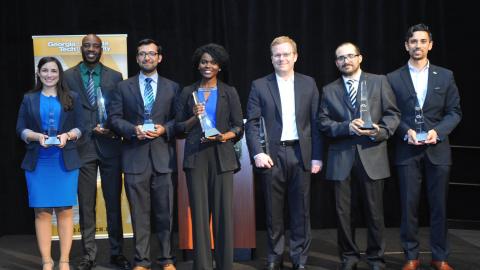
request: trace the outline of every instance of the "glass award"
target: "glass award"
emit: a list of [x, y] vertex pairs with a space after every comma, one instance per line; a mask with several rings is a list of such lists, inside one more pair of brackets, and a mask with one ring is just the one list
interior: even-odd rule
[[[203, 114], [198, 116], [198, 117], [200, 121], [201, 127], [205, 137], [209, 137], [217, 135], [221, 133], [216, 129], [211, 120], [206, 113], [205, 111]], [[194, 91], [192, 94], [194, 101], [195, 105], [201, 104], [205, 106], [205, 102], [200, 102], [199, 95], [198, 97], [199, 93], [198, 91]]]
[[151, 131], [155, 131], [155, 126], [151, 117], [151, 108], [145, 108], [144, 118], [143, 129], [144, 132]]
[[52, 112], [49, 112], [48, 121], [47, 134], [48, 138], [45, 141], [45, 145], [59, 145], [60, 143], [60, 141], [57, 136], [57, 127], [55, 122], [53, 110]]
[[427, 138], [427, 134], [424, 122], [424, 117], [422, 108], [419, 106], [415, 106], [415, 122], [416, 140], [419, 142], [424, 142]]
[[359, 86], [360, 92], [360, 100], [359, 104], [360, 116], [364, 123], [362, 127], [359, 129], [370, 130], [374, 129], [369, 110], [368, 101], [368, 92], [366, 82], [365, 80], [360, 82]]
[[98, 113], [98, 122], [100, 127], [103, 128], [105, 127], [106, 119], [107, 121], [107, 114], [105, 105], [105, 101], [102, 94], [101, 89], [102, 88], [98, 87], [97, 92], [97, 103], [98, 109], [97, 107]]

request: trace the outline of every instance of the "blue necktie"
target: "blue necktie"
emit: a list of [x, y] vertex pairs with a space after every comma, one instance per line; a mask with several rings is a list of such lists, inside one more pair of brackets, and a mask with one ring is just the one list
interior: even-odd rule
[[94, 106], [96, 102], [96, 98], [95, 87], [93, 77], [93, 70], [87, 72], [89, 72], [89, 77], [86, 90], [89, 103], [93, 106]]
[[145, 107], [147, 110], [151, 110], [154, 100], [153, 89], [150, 83], [153, 81], [151, 78], [145, 78], [145, 87], [144, 91], [145, 103]]
[[356, 106], [356, 99], [357, 91], [354, 86], [354, 80], [348, 80], [347, 83], [348, 88], [348, 92], [349, 98], [353, 108], [357, 107]]

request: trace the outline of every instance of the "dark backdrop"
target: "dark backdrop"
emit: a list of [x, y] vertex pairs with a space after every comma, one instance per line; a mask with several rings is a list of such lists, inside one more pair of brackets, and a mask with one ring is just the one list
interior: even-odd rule
[[[0, 187], [0, 234], [33, 233], [33, 213], [28, 207], [25, 180], [20, 165], [24, 152], [24, 145], [16, 136], [14, 130], [18, 109], [23, 93], [32, 87], [34, 77], [32, 35], [79, 34], [92, 33], [107, 34], [128, 33], [129, 75], [134, 75], [138, 70], [134, 57], [137, 40], [148, 37], [158, 40], [164, 48], [165, 56], [158, 72], [184, 85], [191, 83], [195, 77], [190, 60], [194, 48], [209, 42], [216, 42], [225, 46], [231, 55], [231, 65], [224, 79], [237, 88], [245, 110], [251, 80], [272, 72], [268, 45], [277, 35], [288, 35], [297, 41], [299, 54], [295, 70], [315, 77], [319, 88], [338, 77], [333, 58], [335, 46], [344, 41], [353, 41], [359, 45], [364, 55], [363, 70], [385, 74], [404, 64], [408, 57], [404, 47], [404, 34], [409, 25], [423, 22], [431, 26], [434, 38], [434, 46], [429, 58], [434, 63], [454, 70], [461, 96], [464, 115], [463, 121], [451, 136], [452, 144], [461, 146], [454, 149], [454, 163], [450, 199], [449, 217], [451, 221], [480, 222], [480, 214], [478, 208], [479, 180], [475, 173], [475, 167], [479, 152], [477, 148], [466, 148], [462, 146], [479, 146], [474, 130], [475, 104], [480, 96], [476, 87], [479, 59], [475, 41], [480, 33], [473, 4], [444, 0], [432, 1], [419, 0], [407, 1], [358, 0], [294, 0], [290, 1], [270, 0], [175, 0], [165, 1], [101, 0], [25, 1], [2, 1], [0, 24], [0, 70], [1, 94], [0, 102], [3, 138], [0, 142], [2, 153]], [[335, 226], [331, 185], [319, 177], [313, 178], [312, 193], [312, 223], [314, 228]], [[385, 184], [385, 212], [387, 226], [398, 226], [400, 211], [398, 204], [398, 187], [394, 177]], [[262, 195], [257, 195], [257, 228], [264, 228]], [[424, 204], [422, 210], [422, 224], [429, 218]]]

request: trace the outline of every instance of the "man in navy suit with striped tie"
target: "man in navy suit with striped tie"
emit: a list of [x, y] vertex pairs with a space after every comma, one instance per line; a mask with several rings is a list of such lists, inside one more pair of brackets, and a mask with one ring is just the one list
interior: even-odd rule
[[162, 48], [155, 40], [145, 39], [138, 42], [136, 59], [141, 70], [139, 74], [124, 81], [119, 84], [112, 100], [110, 112], [113, 129], [124, 138], [122, 142], [122, 165], [125, 176], [125, 185], [130, 207], [134, 236], [135, 254], [134, 258], [135, 270], [151, 269], [150, 250], [150, 239], [151, 227], [155, 228], [155, 235], [159, 242], [159, 249], [158, 262], [162, 265], [164, 270], [175, 270], [174, 264], [175, 260], [172, 249], [173, 205], [174, 186], [172, 180], [172, 172], [176, 169], [175, 134], [174, 130], [175, 120], [175, 103], [179, 88], [178, 84], [157, 74], [157, 66], [162, 60]]

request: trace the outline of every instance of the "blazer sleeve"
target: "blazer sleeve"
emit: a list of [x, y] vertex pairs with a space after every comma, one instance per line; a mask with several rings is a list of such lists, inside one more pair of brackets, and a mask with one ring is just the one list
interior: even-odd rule
[[450, 70], [447, 75], [448, 81], [448, 86], [446, 95], [444, 111], [444, 115], [441, 121], [437, 123], [434, 128], [440, 140], [444, 140], [453, 130], [458, 124], [462, 118], [462, 114], [460, 104], [460, 98], [457, 86], [454, 79], [453, 73]]
[[165, 135], [168, 141], [173, 140], [175, 139], [176, 129], [176, 108], [178, 100], [179, 89], [179, 85], [175, 83], [173, 86], [174, 98], [172, 98], [170, 106], [170, 112], [168, 117], [169, 121], [167, 121], [164, 125], [165, 131], [166, 129]]
[[322, 135], [320, 131], [318, 118], [319, 104], [319, 92], [316, 84], [313, 80], [313, 95], [311, 103], [311, 107], [310, 111], [311, 113], [310, 117], [311, 121], [311, 126], [312, 148], [312, 155], [311, 160], [322, 160], [323, 146], [323, 139]]
[[349, 128], [350, 119], [346, 119], [343, 121], [335, 121], [332, 117], [330, 111], [330, 106], [329, 104], [333, 102], [331, 93], [328, 92], [333, 89], [330, 89], [324, 86], [323, 90], [322, 97], [320, 104], [318, 120], [319, 124], [319, 128], [326, 136], [334, 138], [351, 136]]
[[234, 139], [235, 142], [239, 141], [242, 137], [244, 132], [243, 115], [241, 107], [240, 99], [236, 90], [235, 87], [231, 87], [230, 90], [229, 100], [230, 112], [229, 120], [230, 122], [230, 127], [231, 127], [229, 131], [233, 132], [236, 136]]
[[78, 128], [81, 134], [85, 134], [86, 130], [85, 123], [83, 116], [83, 110], [80, 98], [81, 97], [77, 94], [73, 95], [72, 94], [74, 108], [73, 106], [73, 111], [75, 118], [75, 128]]
[[123, 81], [117, 85], [117, 90], [113, 91], [110, 104], [110, 118], [111, 126], [116, 133], [121, 135], [125, 139], [130, 139], [136, 136], [135, 125], [131, 123], [124, 119], [123, 108], [123, 99], [125, 98], [122, 92], [122, 84], [128, 81]]
[[378, 123], [380, 130], [378, 134], [374, 138], [375, 141], [382, 141], [386, 140], [391, 137], [394, 133], [400, 122], [400, 112], [397, 106], [396, 102], [396, 98], [394, 93], [386, 77], [382, 75], [381, 78], [381, 96], [382, 116]]
[[260, 92], [256, 85], [253, 81], [247, 104], [247, 121], [245, 125], [245, 129], [246, 139], [250, 155], [252, 158], [256, 155], [263, 152], [262, 147], [260, 141], [260, 134], [259, 127], [260, 129], [261, 106], [261, 101]]
[[21, 137], [22, 132], [26, 129], [28, 128], [30, 129], [32, 128], [27, 126], [28, 116], [29, 118], [28, 111], [28, 101], [27, 96], [24, 95], [18, 114], [17, 119], [16, 128], [16, 132], [19, 137]]

